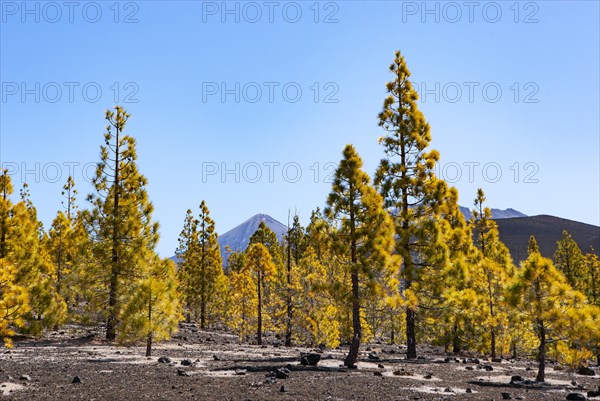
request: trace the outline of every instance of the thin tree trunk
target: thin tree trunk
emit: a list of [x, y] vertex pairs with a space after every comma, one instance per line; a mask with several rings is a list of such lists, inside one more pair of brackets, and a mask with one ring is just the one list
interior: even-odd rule
[[106, 326], [106, 339], [113, 342], [116, 338], [116, 333], [117, 297], [117, 293], [119, 270], [118, 244], [119, 238], [118, 224], [119, 196], [119, 158], [120, 154], [119, 141], [119, 128], [117, 125], [116, 132], [115, 161], [113, 191], [113, 214], [112, 247], [111, 270], [109, 294], [109, 314]]
[[[287, 324], [285, 338], [285, 346], [291, 346], [292, 334], [292, 327], [293, 309], [291, 293], [291, 252], [290, 235], [290, 231], [288, 228], [287, 260], [287, 320]], [[289, 224], [289, 218], [288, 220], [288, 226]]]
[[261, 273], [259, 270], [258, 275], [258, 283], [257, 288], [258, 294], [258, 310], [257, 339], [257, 343], [258, 345], [262, 345], [262, 301], [261, 286], [262, 280]]
[[453, 342], [453, 353], [457, 354], [460, 353], [461, 348], [459, 332], [458, 328], [458, 324], [455, 324], [453, 328], [453, 338], [452, 336]]
[[352, 312], [353, 332], [353, 336], [349, 353], [344, 362], [344, 365], [348, 367], [354, 367], [358, 356], [362, 332], [361, 334], [360, 310], [359, 293], [358, 273], [357, 268], [354, 268], [351, 275], [352, 285]]
[[206, 302], [207, 294], [206, 283], [207, 279], [206, 274], [205, 260], [206, 248], [205, 240], [204, 236], [206, 231], [205, 224], [205, 220], [203, 215], [202, 220], [202, 239], [201, 267], [201, 300], [200, 323], [200, 328], [205, 330], [206, 320]]
[[416, 345], [415, 322], [415, 311], [410, 308], [406, 308], [406, 324], [407, 346], [407, 359], [417, 359]]
[[538, 322], [539, 336], [540, 344], [538, 348], [538, 360], [539, 364], [538, 371], [536, 378], [536, 382], [545, 382], [545, 368], [546, 346], [546, 332], [543, 320]]
[[[153, 335], [152, 330], [150, 330], [147, 337], [146, 352], [146, 357], [150, 357], [152, 353], [152, 345]], [[150, 293], [150, 299], [148, 305], [148, 320], [151, 327], [152, 319], [152, 298]]]
[[394, 315], [393, 311], [390, 311], [390, 321], [391, 325], [390, 342], [391, 345], [395, 344], [395, 330], [394, 319]]
[[350, 245], [352, 269], [351, 273], [352, 291], [352, 312], [353, 336], [350, 347], [349, 353], [345, 359], [344, 365], [352, 368], [356, 366], [355, 364], [357, 359], [362, 335], [362, 331], [360, 317], [360, 302], [358, 268], [357, 264], [358, 260], [356, 252], [357, 252], [356, 227], [355, 228], [356, 220], [354, 212], [354, 196], [352, 184], [350, 184], [349, 192], [350, 194], [349, 200], [350, 206]]
[[[493, 294], [490, 273], [488, 273], [488, 289], [489, 305], [490, 317], [494, 320], [495, 314], [493, 300]], [[496, 359], [496, 331], [493, 323], [490, 327], [491, 341], [491, 357]]]

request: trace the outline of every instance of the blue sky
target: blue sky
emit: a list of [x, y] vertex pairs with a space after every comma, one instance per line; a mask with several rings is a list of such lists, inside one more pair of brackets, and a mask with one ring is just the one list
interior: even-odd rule
[[17, 188], [27, 181], [41, 218], [47, 227], [61, 204], [60, 190], [71, 169], [80, 192], [79, 206], [86, 207], [85, 196], [90, 190], [91, 164], [97, 162], [105, 124], [104, 110], [121, 103], [132, 115], [126, 131], [137, 139], [140, 171], [150, 179], [148, 188], [162, 232], [158, 251], [165, 257], [173, 254], [186, 210], [206, 200], [221, 234], [260, 211], [286, 222], [289, 209], [298, 211], [305, 224], [312, 209], [323, 205], [330, 187], [328, 180], [345, 144], [354, 143], [363, 158], [366, 171], [372, 175], [383, 152], [376, 139], [383, 134], [377, 125], [394, 50], [402, 51], [422, 96], [420, 106], [432, 128], [432, 146], [441, 152], [440, 174], [459, 189], [461, 205], [471, 206], [477, 187], [484, 187], [490, 207], [517, 209], [529, 215], [550, 214], [591, 224], [600, 225], [599, 62], [599, 3], [595, 1], [483, 2], [340, 1], [336, 2], [203, 2], [199, 1], [73, 2], [0, 1], [0, 80], [1, 84], [0, 163], [11, 170]]

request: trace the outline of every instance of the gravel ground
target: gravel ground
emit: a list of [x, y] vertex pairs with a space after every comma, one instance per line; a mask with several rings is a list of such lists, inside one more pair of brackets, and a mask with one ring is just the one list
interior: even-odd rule
[[[118, 347], [104, 342], [92, 332], [71, 327], [59, 332], [51, 333], [44, 339], [16, 339], [14, 348], [0, 353], [0, 390], [4, 399], [23, 400], [245, 400], [500, 400], [504, 399], [543, 400], [565, 400], [570, 392], [586, 395], [589, 390], [598, 390], [600, 370], [595, 366], [595, 376], [584, 376], [549, 365], [547, 369], [548, 382], [542, 385], [525, 381], [511, 384], [511, 377], [518, 374], [525, 380], [534, 380], [536, 371], [535, 362], [526, 360], [494, 362], [472, 355], [449, 355], [435, 348], [426, 347], [418, 350], [425, 359], [405, 361], [402, 347], [374, 344], [363, 346], [357, 370], [341, 368], [346, 349], [318, 350], [322, 359], [316, 367], [300, 365], [300, 354], [312, 350], [298, 347], [287, 348], [273, 344], [262, 346], [240, 344], [236, 337], [222, 332], [201, 331], [192, 324], [184, 324], [171, 341], [155, 345], [152, 358], [145, 358], [143, 347]], [[273, 372], [281, 368], [289, 369], [289, 378], [275, 378]], [[159, 363], [159, 357], [168, 357], [171, 363]], [[77, 375], [81, 383], [72, 383]]]

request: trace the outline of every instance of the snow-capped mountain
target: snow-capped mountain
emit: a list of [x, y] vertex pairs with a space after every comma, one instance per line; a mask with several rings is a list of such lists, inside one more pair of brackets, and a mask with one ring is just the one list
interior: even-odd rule
[[275, 233], [280, 241], [282, 241], [287, 230], [287, 226], [283, 224], [266, 214], [258, 214], [253, 216], [241, 224], [237, 226], [220, 236], [219, 236], [218, 240], [220, 247], [223, 260], [223, 266], [226, 266], [227, 262], [227, 246], [233, 251], [244, 251], [248, 245], [251, 236], [257, 229], [260, 223], [263, 222]]

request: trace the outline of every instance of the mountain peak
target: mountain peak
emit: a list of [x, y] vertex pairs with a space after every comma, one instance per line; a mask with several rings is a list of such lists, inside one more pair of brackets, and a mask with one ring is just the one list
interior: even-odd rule
[[218, 240], [220, 247], [223, 260], [223, 266], [227, 266], [227, 259], [228, 255], [227, 248], [228, 247], [233, 251], [244, 251], [248, 246], [250, 238], [258, 228], [261, 222], [264, 222], [276, 235], [279, 240], [282, 241], [287, 230], [287, 226], [267, 214], [262, 213], [258, 213], [232, 229], [220, 236], [219, 236]]

